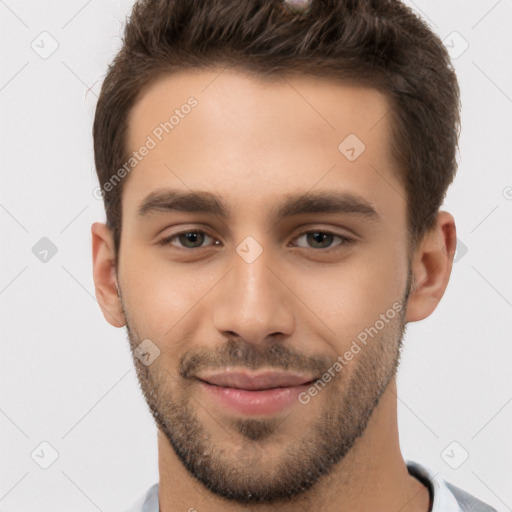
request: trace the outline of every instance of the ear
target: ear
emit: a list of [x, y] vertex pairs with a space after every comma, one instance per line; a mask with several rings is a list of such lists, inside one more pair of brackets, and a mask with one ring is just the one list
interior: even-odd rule
[[413, 276], [413, 283], [407, 306], [406, 321], [411, 322], [422, 320], [427, 317], [435, 310], [445, 291], [450, 277], [456, 248], [456, 229], [453, 216], [447, 212], [438, 212], [436, 226], [424, 235], [423, 239], [414, 253], [411, 264], [411, 269]]
[[126, 324], [118, 291], [117, 275], [115, 263], [115, 249], [112, 231], [103, 223], [96, 222], [91, 226], [92, 242], [93, 272], [93, 277], [95, 285], [95, 295], [105, 318], [109, 323], [115, 327], [122, 327]]

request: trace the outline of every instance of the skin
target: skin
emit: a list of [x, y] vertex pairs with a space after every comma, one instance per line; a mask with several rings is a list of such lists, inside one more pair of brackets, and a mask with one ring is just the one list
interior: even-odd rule
[[[158, 79], [138, 100], [129, 116], [128, 148], [134, 152], [162, 121], [194, 95], [199, 104], [131, 171], [123, 191], [122, 235], [117, 269], [112, 233], [103, 222], [92, 225], [94, 279], [97, 299], [107, 321], [116, 327], [126, 326], [132, 350], [148, 338], [161, 352], [148, 367], [133, 357], [141, 388], [158, 427], [160, 512], [188, 510], [207, 511], [378, 511], [425, 512], [431, 507], [427, 488], [408, 472], [398, 444], [396, 377], [401, 340], [407, 322], [418, 321], [432, 314], [448, 285], [456, 243], [455, 222], [448, 212], [439, 212], [436, 225], [411, 254], [408, 249], [405, 191], [393, 170], [386, 98], [375, 89], [299, 75], [269, 83], [235, 70], [186, 71]], [[307, 404], [297, 403], [271, 416], [251, 416], [218, 407], [200, 388], [199, 383], [182, 372], [186, 364], [192, 373], [215, 367], [290, 369], [320, 375], [351, 347], [352, 341], [398, 301], [405, 307]], [[354, 193], [373, 205], [379, 216], [377, 220], [349, 213], [307, 213], [279, 220], [272, 214], [288, 194], [322, 192]], [[219, 194], [231, 210], [228, 219], [202, 213], [155, 211], [142, 217], [136, 212], [149, 193], [163, 188]], [[364, 142], [366, 150], [352, 163], [337, 148], [351, 132]], [[250, 264], [235, 250], [248, 235], [254, 238], [264, 251]], [[170, 245], [158, 245], [165, 236], [200, 229], [209, 236], [190, 239], [175, 237]], [[311, 229], [337, 235], [318, 242], [303, 233]], [[346, 245], [338, 236], [354, 240]]]

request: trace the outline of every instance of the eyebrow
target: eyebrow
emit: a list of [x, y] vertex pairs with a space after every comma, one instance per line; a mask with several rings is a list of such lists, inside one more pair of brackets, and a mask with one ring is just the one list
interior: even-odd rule
[[[284, 202], [278, 207], [270, 211], [278, 220], [302, 214], [329, 213], [347, 214], [354, 215], [374, 221], [379, 221], [380, 217], [372, 203], [357, 195], [345, 192], [339, 193], [328, 191], [317, 191], [297, 194], [289, 194], [284, 196]], [[227, 220], [231, 214], [231, 210], [221, 197], [210, 192], [202, 191], [186, 191], [170, 189], [152, 191], [143, 201], [138, 210], [138, 217], [144, 217], [151, 213], [176, 211], [192, 213], [203, 213], [217, 216]]]

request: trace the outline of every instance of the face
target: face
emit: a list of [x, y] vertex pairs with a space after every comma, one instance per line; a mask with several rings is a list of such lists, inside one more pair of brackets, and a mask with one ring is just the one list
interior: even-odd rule
[[[182, 73], [159, 79], [139, 100], [129, 116], [129, 152], [155, 144], [131, 171], [123, 189], [122, 230], [117, 275], [122, 306], [133, 351], [144, 341], [151, 361], [149, 365], [133, 356], [142, 390], [159, 428], [187, 470], [214, 493], [242, 503], [257, 502], [272, 503], [298, 496], [344, 461], [359, 437], [366, 435], [367, 422], [395, 374], [405, 322], [405, 305], [409, 288], [405, 191], [399, 181], [390, 152], [391, 140], [386, 116], [389, 106], [384, 96], [370, 88], [300, 76], [268, 82], [238, 72], [213, 70]], [[161, 128], [178, 109], [171, 127]]]

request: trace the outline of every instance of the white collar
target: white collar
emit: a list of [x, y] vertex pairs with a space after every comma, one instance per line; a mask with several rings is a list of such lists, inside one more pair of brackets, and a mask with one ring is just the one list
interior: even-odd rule
[[424, 483], [427, 481], [430, 485], [433, 496], [433, 504], [430, 512], [461, 512], [461, 509], [455, 497], [451, 492], [446, 485], [446, 482], [440, 474], [428, 466], [416, 462], [411, 460], [405, 460], [410, 474], [414, 476]]
[[[405, 460], [409, 473], [430, 487], [433, 495], [433, 503], [430, 512], [461, 512], [461, 509], [455, 497], [448, 488], [444, 479], [435, 471], [430, 467], [411, 460]], [[155, 483], [138, 501], [136, 505], [130, 510], [146, 512], [158, 512], [159, 508], [158, 497], [158, 483]]]

